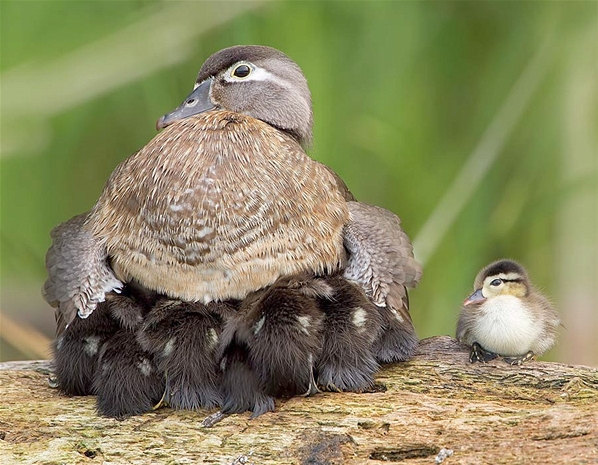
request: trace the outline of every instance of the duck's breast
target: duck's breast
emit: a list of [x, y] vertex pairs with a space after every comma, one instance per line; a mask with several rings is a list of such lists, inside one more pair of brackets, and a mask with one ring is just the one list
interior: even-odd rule
[[291, 137], [258, 120], [231, 112], [215, 111], [179, 121], [160, 133], [142, 149], [119, 165], [110, 178], [89, 219], [94, 234], [105, 242], [116, 276], [125, 281], [136, 279], [147, 287], [177, 298], [202, 301], [242, 298], [248, 293], [272, 283], [280, 276], [307, 270], [320, 272], [339, 268], [345, 259], [341, 230], [348, 218], [347, 205], [334, 177], [326, 168], [309, 158]]

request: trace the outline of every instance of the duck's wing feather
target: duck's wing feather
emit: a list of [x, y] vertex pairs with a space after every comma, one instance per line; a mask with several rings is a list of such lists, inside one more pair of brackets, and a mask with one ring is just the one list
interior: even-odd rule
[[114, 275], [107, 261], [106, 251], [103, 245], [86, 227], [88, 212], [74, 217], [53, 229], [51, 233], [53, 243], [46, 255], [46, 266], [48, 273], [48, 277], [42, 289], [42, 294], [45, 300], [56, 309], [57, 334], [61, 333], [68, 324], [74, 319], [76, 314], [83, 318], [89, 316], [100, 302], [105, 300], [106, 293], [113, 291], [120, 291], [123, 285]]

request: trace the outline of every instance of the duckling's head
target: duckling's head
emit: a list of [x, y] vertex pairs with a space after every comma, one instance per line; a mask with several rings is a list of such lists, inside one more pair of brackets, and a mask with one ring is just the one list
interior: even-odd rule
[[474, 283], [475, 292], [466, 299], [463, 304], [464, 306], [473, 305], [479, 305], [492, 298], [503, 295], [508, 295], [521, 298], [527, 296], [529, 292], [529, 279], [526, 271], [521, 265], [512, 260], [503, 259], [492, 263], [481, 270], [476, 277]]
[[271, 47], [250, 45], [226, 48], [210, 56], [201, 68], [193, 91], [177, 109], [159, 118], [156, 128], [161, 129], [181, 119], [214, 109], [221, 109], [244, 114], [263, 121], [294, 136], [303, 146], [309, 145], [312, 138], [313, 115], [310, 91], [306, 79], [298, 65], [283, 53]]

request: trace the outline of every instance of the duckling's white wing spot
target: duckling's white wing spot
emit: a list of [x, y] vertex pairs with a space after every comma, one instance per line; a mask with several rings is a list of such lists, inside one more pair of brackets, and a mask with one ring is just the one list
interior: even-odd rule
[[363, 332], [365, 329], [365, 324], [367, 320], [366, 313], [364, 309], [360, 307], [356, 307], [353, 311], [352, 316], [352, 322], [355, 327], [358, 328], [359, 332]]
[[176, 341], [176, 337], [171, 337], [167, 342], [164, 347], [162, 355], [163, 357], [167, 357], [172, 353]]
[[218, 345], [219, 339], [217, 332], [214, 328], [209, 328], [207, 332], [208, 334], [208, 349], [211, 350], [215, 348]]
[[265, 321], [265, 317], [263, 315], [262, 318], [260, 318], [254, 326], [253, 329], [254, 335], [257, 335], [260, 330], [261, 330], [263, 326]]
[[99, 336], [90, 336], [84, 339], [84, 351], [87, 355], [92, 356], [96, 354], [98, 352], [99, 348], [100, 339]]
[[296, 317], [297, 321], [299, 322], [301, 331], [302, 331], [307, 335], [309, 335], [309, 331], [308, 328], [310, 327], [311, 323], [311, 317], [307, 315], [301, 315]]
[[147, 377], [151, 375], [152, 371], [152, 369], [151, 362], [146, 358], [142, 358], [142, 359], [137, 365], [138, 369], [140, 370], [143, 375]]

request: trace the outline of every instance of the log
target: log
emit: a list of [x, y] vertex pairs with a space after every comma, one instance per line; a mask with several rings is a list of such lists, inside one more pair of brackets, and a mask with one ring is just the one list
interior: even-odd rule
[[277, 410], [251, 420], [248, 414], [228, 416], [211, 428], [202, 427], [202, 421], [211, 411], [176, 411], [166, 408], [122, 421], [100, 417], [96, 414], [93, 397], [64, 397], [48, 385], [49, 361], [0, 363], [2, 399], [0, 407], [0, 463], [5, 464], [186, 464], [191, 463], [238, 464], [380, 464], [384, 462], [404, 462], [410, 464], [438, 464], [461, 464], [598, 463], [598, 368], [532, 361], [522, 366], [510, 366], [500, 359], [484, 364], [469, 364], [467, 348], [446, 335], [423, 340], [412, 361], [382, 367], [376, 379], [376, 388], [367, 393], [322, 393], [309, 398], [300, 397], [277, 401]]

